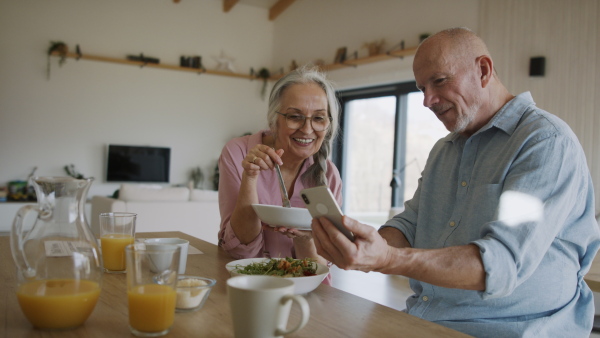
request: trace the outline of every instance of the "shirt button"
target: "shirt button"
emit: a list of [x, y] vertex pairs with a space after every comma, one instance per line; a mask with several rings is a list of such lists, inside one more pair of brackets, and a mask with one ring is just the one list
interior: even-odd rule
[[429, 296], [423, 296], [422, 299], [424, 302], [427, 302], [429, 298], [427, 297]]
[[466, 181], [462, 181], [461, 184], [464, 188], [465, 187], [467, 186], [467, 182]]
[[453, 227], [457, 224], [453, 221], [452, 221], [448, 224], [452, 227]]

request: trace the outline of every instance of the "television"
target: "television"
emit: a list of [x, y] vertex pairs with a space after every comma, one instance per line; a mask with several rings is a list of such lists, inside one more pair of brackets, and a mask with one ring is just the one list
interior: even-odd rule
[[107, 182], [142, 182], [169, 183], [170, 157], [170, 148], [162, 147], [137, 146], [125, 145], [117, 145], [109, 144], [108, 147], [106, 179]]

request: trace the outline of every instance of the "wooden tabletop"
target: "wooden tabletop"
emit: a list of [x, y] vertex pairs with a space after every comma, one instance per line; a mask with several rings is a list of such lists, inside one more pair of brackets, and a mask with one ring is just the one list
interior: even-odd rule
[[[341, 336], [364, 337], [383, 337], [387, 336], [408, 337], [469, 337], [461, 333], [353, 295], [322, 284], [316, 290], [305, 296], [310, 306], [310, 319], [305, 328], [288, 337], [337, 337]], [[34, 329], [24, 316], [18, 304], [16, 294], [16, 270], [10, 251], [9, 237], [3, 235], [0, 239], [0, 326], [0, 337], [130, 337], [128, 318], [125, 274], [104, 274], [101, 294], [95, 309], [82, 327], [64, 331], [44, 331]], [[180, 232], [136, 233], [137, 238], [168, 237], [177, 237], [189, 240], [191, 246], [201, 251], [203, 254], [193, 254], [194, 250], [188, 255], [186, 274], [212, 278], [218, 280], [203, 308], [196, 312], [184, 313], [176, 313], [172, 331], [165, 337], [233, 337], [233, 329], [230, 310], [226, 292], [226, 280], [230, 277], [224, 265], [233, 260], [228, 254], [215, 245]], [[297, 323], [299, 319], [299, 311], [294, 305], [289, 323]]]

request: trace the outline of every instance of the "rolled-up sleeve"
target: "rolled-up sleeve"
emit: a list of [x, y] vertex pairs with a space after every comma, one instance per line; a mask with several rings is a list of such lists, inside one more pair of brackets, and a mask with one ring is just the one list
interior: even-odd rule
[[240, 243], [231, 226], [230, 220], [234, 210], [239, 192], [243, 168], [239, 165], [247, 153], [247, 145], [241, 141], [244, 139], [234, 139], [226, 144], [222, 151], [219, 161], [219, 206], [221, 218], [221, 222], [219, 234], [219, 245], [230, 254], [233, 258], [240, 258], [255, 257], [260, 253], [263, 246], [263, 236], [258, 236], [251, 242], [247, 244]]
[[[533, 274], [556, 238], [575, 243], [580, 240], [572, 235], [578, 226], [577, 219], [567, 219], [573, 215], [583, 215], [586, 207], [586, 194], [590, 188], [587, 184], [588, 175], [583, 156], [570, 138], [555, 134], [553, 135], [541, 135], [527, 143], [511, 166], [499, 197], [498, 215], [497, 220], [485, 224], [481, 229], [481, 239], [472, 242], [479, 247], [486, 274], [486, 290], [480, 293], [483, 299], [509, 295], [519, 285]], [[575, 223], [569, 232], [562, 232], [565, 223]]]

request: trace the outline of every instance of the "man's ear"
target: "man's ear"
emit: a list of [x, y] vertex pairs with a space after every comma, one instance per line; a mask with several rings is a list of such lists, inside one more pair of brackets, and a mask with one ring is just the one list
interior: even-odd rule
[[489, 83], [493, 75], [494, 70], [493, 66], [493, 62], [491, 58], [487, 55], [483, 55], [476, 58], [477, 66], [480, 72], [480, 79], [482, 88], [485, 88]]

